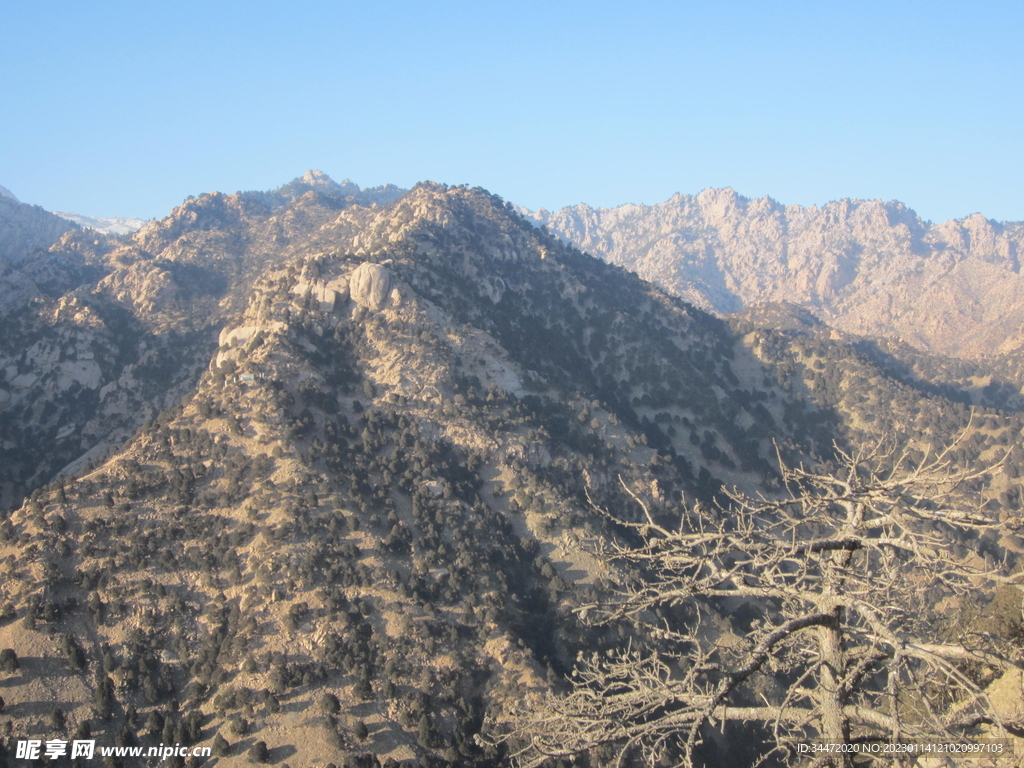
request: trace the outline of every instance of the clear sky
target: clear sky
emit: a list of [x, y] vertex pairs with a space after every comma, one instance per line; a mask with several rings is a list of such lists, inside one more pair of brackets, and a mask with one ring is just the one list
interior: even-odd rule
[[0, 17], [0, 182], [25, 202], [95, 216], [161, 217], [191, 193], [275, 188], [313, 167], [366, 186], [390, 182], [407, 187], [422, 179], [479, 185], [528, 208], [660, 202], [674, 193], [728, 186], [749, 197], [769, 195], [784, 203], [817, 204], [844, 197], [899, 199], [935, 222], [979, 211], [997, 220], [1024, 220], [1024, 2], [1001, 2], [762, 2], [471, 2], [232, 2], [179, 0], [173, 3], [7, 1]]

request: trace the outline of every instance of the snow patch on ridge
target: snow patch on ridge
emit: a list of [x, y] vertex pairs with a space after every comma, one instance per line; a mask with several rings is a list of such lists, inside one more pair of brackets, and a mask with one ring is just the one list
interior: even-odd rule
[[137, 218], [119, 217], [97, 218], [69, 212], [53, 212], [58, 216], [77, 224], [82, 227], [98, 231], [110, 235], [125, 235], [133, 233], [142, 227], [147, 221]]

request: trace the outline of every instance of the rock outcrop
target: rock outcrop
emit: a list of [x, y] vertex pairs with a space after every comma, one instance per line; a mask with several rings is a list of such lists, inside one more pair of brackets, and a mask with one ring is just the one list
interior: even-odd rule
[[119, 302], [130, 306], [141, 313], [151, 313], [167, 308], [175, 302], [179, 289], [171, 273], [167, 270], [149, 263], [143, 262], [113, 272], [98, 283], [97, 289], [109, 293]]
[[378, 264], [366, 262], [361, 264], [354, 270], [349, 279], [349, 289], [352, 300], [368, 309], [377, 310], [383, 309], [389, 301], [391, 296], [392, 282], [391, 274], [387, 268]]

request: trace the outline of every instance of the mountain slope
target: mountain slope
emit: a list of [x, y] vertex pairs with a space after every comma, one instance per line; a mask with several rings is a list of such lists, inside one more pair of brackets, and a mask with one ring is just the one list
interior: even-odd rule
[[74, 460], [94, 459], [125, 440], [143, 422], [182, 397], [206, 364], [224, 320], [244, 307], [251, 280], [347, 207], [365, 201], [355, 184], [344, 189], [344, 195], [318, 192], [296, 181], [279, 191], [228, 195], [214, 193], [186, 201], [163, 220], [148, 223], [124, 242], [115, 242], [57, 219], [72, 229], [46, 252], [38, 251], [14, 265], [0, 267], [0, 316], [7, 332], [0, 339], [0, 487], [0, 508], [18, 504], [25, 491], [45, 481]]
[[[583, 635], [569, 611], [599, 576], [578, 542], [606, 526], [584, 502], [588, 484], [597, 499], [621, 503], [613, 471], [665, 503], [672, 487], [699, 481], [644, 444], [645, 436], [592, 397], [605, 378], [574, 382], [591, 356], [580, 319], [586, 311], [610, 316], [611, 331], [639, 343], [643, 333], [660, 333], [666, 350], [682, 344], [717, 366], [725, 327], [665, 304], [693, 335], [685, 340], [651, 312], [660, 296], [635, 279], [546, 239], [481, 191], [427, 185], [385, 210], [349, 207], [302, 247], [312, 253], [329, 243], [337, 250], [265, 265], [239, 314], [231, 316], [208, 369], [186, 402], [149, 423], [112, 459], [36, 496], [8, 520], [6, 548], [27, 578], [4, 582], [18, 621], [1, 629], [4, 644], [18, 648], [26, 673], [7, 687], [8, 711], [21, 730], [33, 727], [26, 715], [46, 699], [47, 675], [34, 660], [72, 647], [61, 673], [76, 678], [61, 712], [75, 727], [87, 718], [101, 738], [148, 739], [142, 723], [164, 719], [174, 740], [225, 735], [240, 758], [257, 735], [285, 758], [325, 762], [347, 752], [372, 751], [391, 758], [490, 762], [472, 740], [486, 707], [525, 687], [541, 689], [565, 671]], [[529, 348], [516, 330], [502, 332], [521, 341], [511, 354], [489, 330], [465, 323], [499, 308], [541, 334], [548, 349]], [[608, 308], [582, 299], [601, 274], [620, 276], [628, 299]], [[636, 352], [609, 344], [607, 384], [611, 389]], [[194, 259], [191, 230], [180, 234], [176, 254]], [[154, 238], [178, 226], [172, 219], [138, 238]], [[198, 201], [194, 224], [213, 214]], [[171, 696], [181, 703], [180, 713], [166, 712]], [[237, 226], [216, 230], [226, 243]], [[46, 630], [60, 632], [53, 647]]]
[[21, 261], [36, 249], [47, 249], [56, 242], [64, 232], [74, 229], [76, 225], [39, 207], [20, 203], [15, 197], [0, 194], [0, 264], [15, 264]]

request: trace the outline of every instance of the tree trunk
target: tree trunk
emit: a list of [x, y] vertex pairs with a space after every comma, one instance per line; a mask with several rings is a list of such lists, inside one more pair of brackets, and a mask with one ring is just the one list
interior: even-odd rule
[[[842, 646], [841, 627], [841, 608], [836, 607], [832, 622], [819, 628], [819, 636], [821, 667], [819, 693], [820, 697], [821, 725], [821, 740], [826, 743], [835, 744], [846, 744], [849, 739], [849, 722], [844, 713], [845, 699], [842, 689], [842, 684], [845, 668], [845, 654]], [[852, 759], [848, 753], [837, 753], [832, 764], [844, 768], [852, 768]]]

